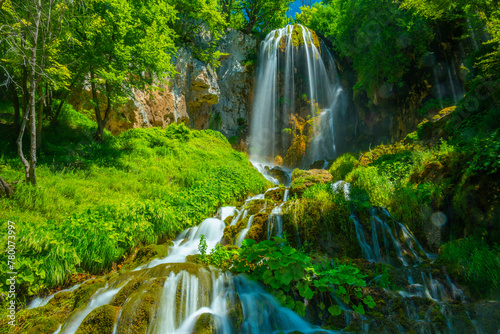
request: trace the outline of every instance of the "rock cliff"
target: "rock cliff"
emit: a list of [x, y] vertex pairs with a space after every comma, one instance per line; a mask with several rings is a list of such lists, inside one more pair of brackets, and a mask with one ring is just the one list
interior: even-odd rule
[[[111, 116], [106, 128], [114, 134], [117, 134], [131, 128], [146, 127], [164, 127], [172, 123], [183, 123], [195, 129], [203, 129], [212, 128], [220, 131], [229, 138], [241, 134], [248, 122], [253, 76], [253, 70], [251, 66], [245, 66], [244, 61], [256, 53], [257, 39], [234, 30], [228, 30], [226, 35], [218, 43], [219, 51], [225, 54], [220, 58], [220, 66], [216, 69], [194, 57], [191, 51], [185, 48], [180, 48], [174, 61], [176, 74], [164, 84], [159, 84], [156, 90], [149, 93], [139, 90], [135, 90], [127, 102], [113, 109]], [[91, 100], [91, 95], [89, 87], [83, 87], [73, 93], [70, 102], [77, 110], [92, 109]]]

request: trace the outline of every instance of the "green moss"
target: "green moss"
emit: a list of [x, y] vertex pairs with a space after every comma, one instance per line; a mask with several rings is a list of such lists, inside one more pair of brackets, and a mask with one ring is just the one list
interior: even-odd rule
[[252, 225], [247, 234], [246, 238], [248, 239], [252, 239], [258, 242], [262, 241], [267, 239], [267, 231], [268, 217], [268, 213], [266, 213], [262, 212], [255, 215], [253, 221], [252, 220]]
[[241, 327], [244, 322], [244, 315], [242, 306], [238, 294], [231, 294], [227, 296], [226, 303], [228, 311], [228, 317], [230, 321], [233, 333], [242, 333]]
[[109, 305], [104, 305], [97, 308], [90, 312], [79, 327], [75, 334], [91, 334], [95, 333], [106, 334], [113, 334], [114, 325], [117, 319], [119, 311], [119, 308]]
[[116, 306], [121, 306], [130, 295], [135, 291], [145, 282], [146, 278], [142, 277], [136, 277], [131, 280], [117, 293], [112, 302], [111, 305]]
[[341, 257], [346, 256], [356, 258], [361, 255], [361, 250], [358, 242], [357, 242], [353, 224], [349, 221], [350, 213], [349, 207], [342, 199], [334, 202], [306, 199], [300, 199], [289, 203], [284, 211], [283, 218], [283, 229], [286, 234], [291, 245], [296, 248], [304, 247], [308, 251], [326, 254], [329, 256]]
[[74, 291], [74, 296], [73, 309], [78, 309], [84, 307], [89, 301], [92, 296], [97, 290], [105, 285], [105, 281], [103, 277], [99, 279], [95, 279], [83, 284]]
[[355, 155], [351, 153], [347, 153], [338, 157], [333, 163], [329, 170], [328, 170], [333, 177], [333, 181], [344, 180], [347, 175], [351, 172], [357, 163], [357, 159]]
[[58, 328], [60, 323], [59, 319], [52, 317], [50, 318], [45, 318], [39, 319], [37, 324], [30, 328], [26, 333], [29, 334], [51, 334], [55, 332]]
[[199, 334], [210, 334], [215, 333], [217, 332], [217, 328], [215, 322], [214, 316], [210, 313], [204, 313], [199, 316], [199, 317], [194, 327], [194, 333]]
[[223, 243], [226, 245], [233, 245], [239, 232], [246, 227], [249, 218], [248, 214], [244, 219], [240, 220], [237, 224], [233, 225], [229, 225], [225, 227], [223, 237]]
[[166, 278], [157, 278], [147, 281], [142, 285], [129, 296], [126, 303], [122, 306], [122, 310], [118, 326], [118, 333], [139, 334], [146, 334], [149, 324], [153, 322], [161, 295], [161, 291]]
[[162, 258], [168, 255], [169, 249], [168, 245], [160, 245], [150, 244], [140, 248], [137, 253], [133, 260], [133, 262], [130, 267], [133, 268], [137, 267], [152, 260], [156, 258]]
[[292, 173], [291, 193], [296, 194], [300, 196], [304, 192], [306, 188], [319, 183], [330, 183], [333, 179], [332, 175], [328, 171], [321, 169], [312, 169], [307, 171], [295, 172]]

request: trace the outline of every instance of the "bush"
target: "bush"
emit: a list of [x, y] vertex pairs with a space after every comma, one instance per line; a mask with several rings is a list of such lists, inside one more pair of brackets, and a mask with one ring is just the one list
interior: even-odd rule
[[357, 168], [347, 175], [346, 181], [352, 183], [356, 187], [364, 189], [368, 194], [372, 205], [388, 207], [390, 196], [393, 191], [393, 187], [391, 183], [385, 175], [379, 173], [377, 168], [369, 166], [367, 167], [363, 167]]
[[450, 242], [442, 247], [442, 253], [440, 258], [440, 262], [448, 267], [449, 271], [460, 276], [464, 282], [471, 288], [471, 290], [481, 296], [486, 296], [500, 287], [500, 262], [498, 255], [500, 249], [497, 245], [491, 248], [481, 239], [474, 237], [461, 239]]
[[330, 174], [333, 176], [333, 180], [336, 181], [340, 180], [344, 180], [347, 175], [353, 170], [357, 163], [357, 158], [351, 153], [347, 153], [338, 157], [333, 163], [329, 170]]
[[317, 200], [323, 202], [331, 202], [333, 197], [332, 194], [331, 184], [316, 184], [312, 186], [307, 188], [306, 189], [301, 198]]

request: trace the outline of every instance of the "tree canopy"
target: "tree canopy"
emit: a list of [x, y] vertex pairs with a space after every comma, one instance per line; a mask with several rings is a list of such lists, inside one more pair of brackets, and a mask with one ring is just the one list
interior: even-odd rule
[[311, 7], [302, 7], [302, 12], [296, 16], [296, 21], [306, 25], [320, 33], [330, 40], [335, 50], [341, 55], [350, 59], [359, 77], [355, 89], [360, 90], [365, 90], [369, 93], [376, 87], [384, 83], [396, 85], [401, 83], [403, 74], [408, 70], [413, 59], [421, 57], [426, 51], [432, 32], [425, 18], [400, 9], [397, 3], [391, 0], [383, 0], [379, 1], [365, 0], [354, 1], [346, 0], [331, 0], [327, 4], [319, 3]]

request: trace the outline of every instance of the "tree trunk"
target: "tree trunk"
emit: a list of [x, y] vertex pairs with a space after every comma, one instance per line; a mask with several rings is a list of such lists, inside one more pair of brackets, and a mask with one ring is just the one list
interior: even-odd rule
[[36, 149], [38, 150], [41, 148], [42, 132], [43, 117], [44, 105], [43, 89], [42, 86], [39, 81], [37, 89], [39, 101], [39, 102], [37, 118], [36, 131]]
[[103, 139], [103, 124], [101, 116], [101, 114], [99, 106], [99, 100], [97, 94], [97, 90], [95, 82], [95, 75], [92, 67], [90, 71], [91, 85], [92, 95], [94, 106], [97, 125], [97, 129], [95, 135], [94, 133], [94, 138], [97, 142], [101, 142]]
[[29, 114], [26, 110], [23, 115], [23, 120], [21, 125], [20, 128], [19, 134], [16, 142], [18, 154], [24, 167], [25, 171], [25, 176], [27, 183], [29, 180], [29, 172], [30, 166], [23, 153], [23, 138], [26, 126], [28, 122], [29, 118]]
[[45, 101], [46, 101], [45, 105], [46, 109], [45, 110], [45, 114], [46, 114], [48, 119], [50, 119], [52, 118], [54, 114], [53, 105], [53, 94], [52, 90], [49, 85], [50, 84], [46, 84]]
[[9, 197], [13, 195], [13, 192], [7, 183], [0, 177], [0, 197], [3, 196]]
[[[34, 185], [36, 184], [36, 177], [35, 173], [36, 161], [36, 99], [36, 89], [37, 83], [35, 79], [36, 77], [36, 71], [37, 49], [38, 37], [41, 15], [41, 0], [38, 0], [37, 16], [35, 20], [32, 34], [33, 44], [31, 48], [30, 73], [29, 78], [30, 82], [29, 93], [26, 86], [23, 87], [23, 105], [28, 104], [28, 108], [23, 111], [23, 120], [18, 138], [17, 140], [18, 154], [24, 166], [26, 181]], [[30, 161], [28, 162], [24, 156], [23, 152], [22, 141], [27, 122], [30, 121], [30, 133], [31, 137], [30, 148]]]
[[19, 98], [17, 94], [17, 91], [14, 84], [10, 83], [12, 84], [9, 84], [9, 88], [11, 95], [11, 100], [13, 104], [14, 110], [14, 125], [13, 123], [15, 133], [18, 133], [20, 128], [20, 109]]
[[31, 65], [30, 74], [30, 100], [29, 104], [30, 116], [29, 114], [31, 135], [30, 152], [29, 179], [32, 185], [36, 185], [36, 180], [35, 169], [37, 160], [36, 156], [37, 140], [36, 117], [36, 93], [37, 89], [36, 70], [37, 52], [38, 36], [42, 9], [41, 0], [38, 0], [37, 18], [36, 18], [34, 27], [33, 38], [32, 53], [30, 67]]

